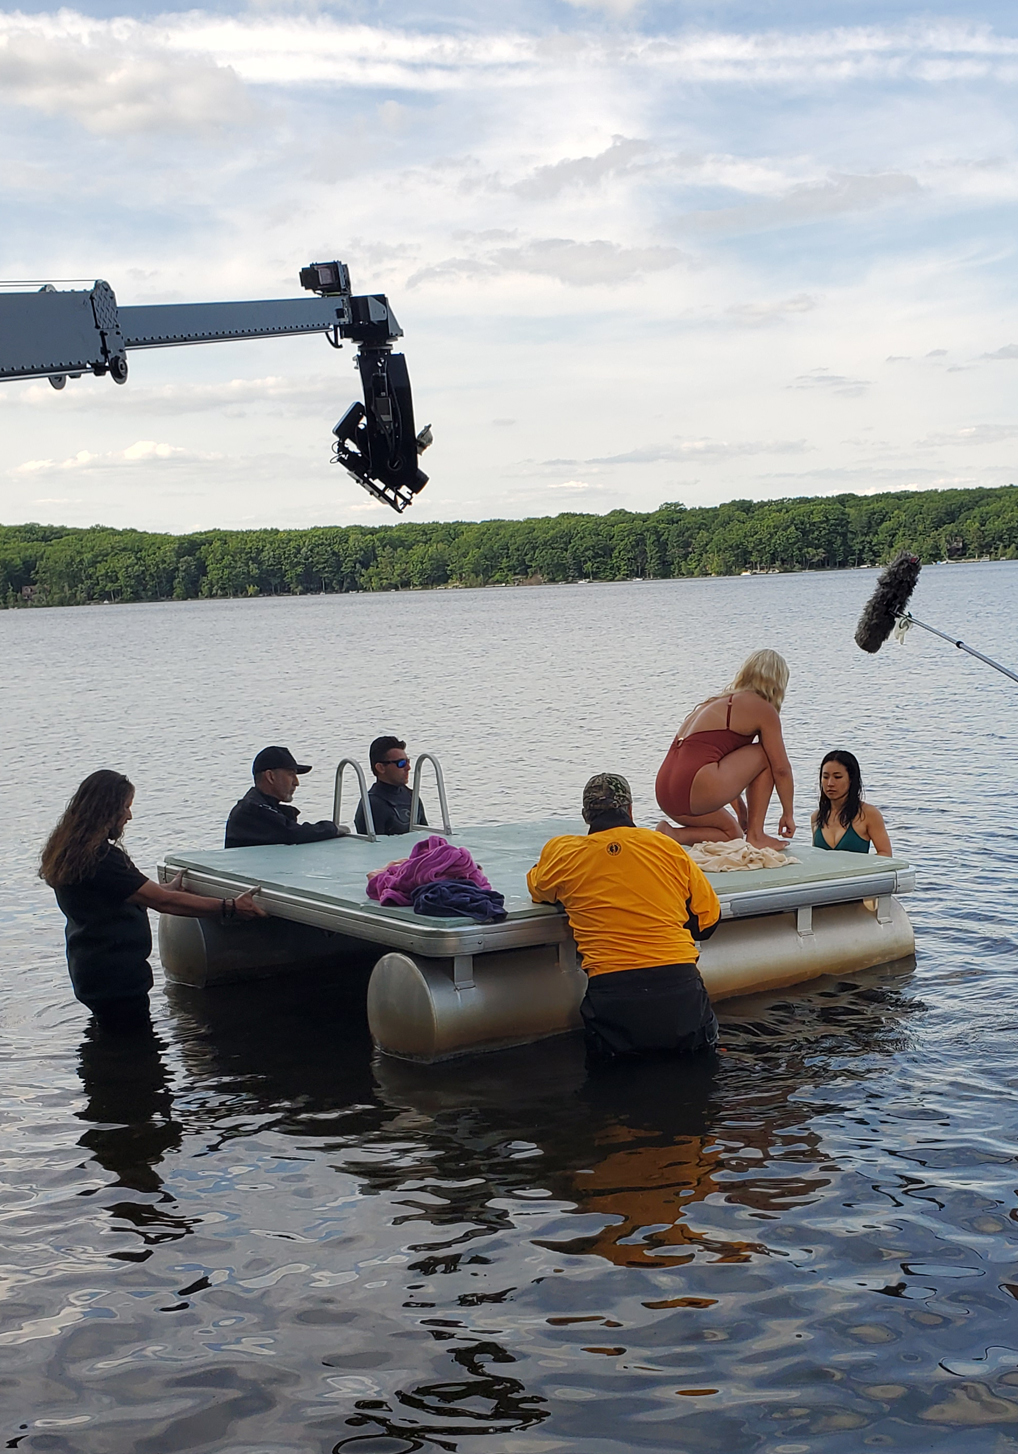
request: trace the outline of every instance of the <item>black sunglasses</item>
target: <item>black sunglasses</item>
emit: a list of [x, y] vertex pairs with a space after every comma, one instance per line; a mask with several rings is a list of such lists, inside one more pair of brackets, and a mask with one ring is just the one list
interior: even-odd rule
[[401, 769], [409, 767], [411, 760], [407, 757], [403, 757], [399, 759], [389, 759], [384, 761], [383, 765], [391, 766], [395, 766]]

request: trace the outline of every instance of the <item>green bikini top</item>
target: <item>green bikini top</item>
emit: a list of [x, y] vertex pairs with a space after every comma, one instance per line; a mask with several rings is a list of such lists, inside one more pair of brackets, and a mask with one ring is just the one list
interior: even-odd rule
[[[857, 833], [854, 826], [850, 826], [836, 845], [836, 850], [860, 853], [868, 853], [870, 849], [870, 843]], [[814, 832], [813, 841], [814, 847], [833, 851], [832, 846], [824, 839], [821, 827], [817, 826]]]

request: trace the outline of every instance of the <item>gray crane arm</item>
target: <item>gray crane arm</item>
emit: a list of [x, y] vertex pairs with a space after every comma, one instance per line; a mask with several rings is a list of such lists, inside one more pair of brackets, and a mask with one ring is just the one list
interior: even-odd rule
[[230, 302], [119, 306], [110, 284], [98, 279], [90, 290], [57, 291], [49, 286], [35, 292], [0, 293], [0, 382], [46, 377], [57, 390], [83, 374], [108, 375], [119, 385], [127, 381], [129, 350], [320, 333], [337, 349], [341, 338], [355, 340], [365, 402], [353, 404], [335, 427], [334, 458], [370, 493], [402, 513], [428, 481], [417, 465], [417, 456], [431, 441], [429, 428], [415, 436], [411, 388], [404, 355], [391, 353], [392, 343], [403, 334], [383, 295], [352, 296], [345, 264], [334, 262], [301, 269], [301, 283], [318, 295], [308, 298]]

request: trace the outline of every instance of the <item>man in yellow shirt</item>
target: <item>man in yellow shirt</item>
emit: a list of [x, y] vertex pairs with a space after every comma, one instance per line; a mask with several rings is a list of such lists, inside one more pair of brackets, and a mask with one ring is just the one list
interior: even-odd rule
[[526, 882], [535, 902], [561, 902], [566, 911], [589, 981], [581, 1009], [589, 1053], [594, 1060], [651, 1051], [695, 1051], [717, 1043], [718, 1024], [697, 966], [698, 942], [708, 937], [720, 919], [720, 903], [709, 882], [680, 845], [659, 832], [634, 826], [629, 782], [617, 774], [603, 773], [590, 778], [583, 792], [582, 815], [589, 828], [587, 836], [565, 835], [548, 841]]

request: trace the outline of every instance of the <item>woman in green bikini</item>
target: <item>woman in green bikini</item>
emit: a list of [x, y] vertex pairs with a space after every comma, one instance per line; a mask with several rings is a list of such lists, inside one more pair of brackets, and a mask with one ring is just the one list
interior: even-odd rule
[[860, 764], [851, 752], [836, 750], [826, 754], [820, 767], [820, 796], [818, 809], [812, 816], [813, 846], [821, 849], [868, 853], [871, 843], [878, 855], [892, 856], [892, 849], [883, 818], [878, 809], [862, 801], [862, 784]]

